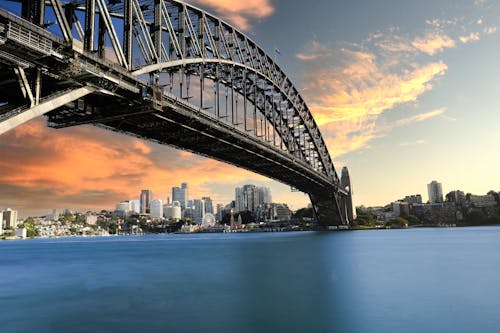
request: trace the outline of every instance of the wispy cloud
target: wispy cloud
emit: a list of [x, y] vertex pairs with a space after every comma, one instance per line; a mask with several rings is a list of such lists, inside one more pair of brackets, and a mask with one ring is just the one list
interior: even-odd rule
[[[431, 58], [446, 50], [458, 47], [464, 44], [480, 40], [483, 35], [495, 33], [497, 28], [485, 28], [485, 20], [481, 17], [468, 21], [464, 18], [429, 19], [422, 31], [412, 35], [395, 27], [373, 33], [359, 43], [341, 43], [333, 45], [315, 40], [308, 43], [296, 56], [302, 63], [304, 69], [302, 74], [303, 92], [316, 120], [320, 125], [330, 149], [335, 156], [362, 149], [369, 149], [374, 140], [384, 137], [394, 128], [424, 121], [437, 116], [450, 122], [454, 118], [444, 115], [447, 109], [441, 108], [427, 112], [423, 112], [400, 119], [395, 110], [413, 109], [424, 94], [434, 89], [437, 81], [447, 73], [448, 67], [444, 61]], [[381, 124], [381, 114], [390, 113], [389, 119], [397, 118], [388, 124], [386, 120]], [[481, 31], [476, 30], [481, 26]]]
[[217, 13], [243, 30], [247, 30], [251, 29], [252, 25], [251, 21], [265, 18], [273, 14], [274, 8], [270, 0], [249, 0], [243, 1], [221, 0], [191, 0], [192, 3], [208, 7], [212, 9]]
[[419, 114], [405, 118], [397, 120], [392, 126], [395, 127], [399, 127], [408, 125], [413, 123], [425, 121], [426, 120], [434, 117], [439, 116], [446, 112], [446, 108], [441, 108], [435, 110]]
[[445, 34], [442, 34], [433, 32], [421, 37], [419, 37], [413, 40], [412, 45], [414, 47], [420, 51], [427, 54], [432, 56], [442, 51], [446, 48], [452, 48], [456, 45], [455, 41]]
[[414, 141], [401, 142], [399, 145], [400, 146], [406, 147], [407, 146], [415, 146], [425, 144], [425, 140], [419, 139]]
[[471, 41], [476, 41], [480, 40], [480, 36], [479, 33], [475, 32], [477, 33], [470, 33], [469, 35], [461, 36], [459, 38], [462, 43], [467, 43]]
[[[309, 43], [296, 57], [303, 61], [304, 71], [302, 77], [304, 94], [327, 143], [335, 157], [352, 151], [369, 148], [372, 141], [385, 136], [390, 129], [386, 126], [376, 126], [380, 115], [399, 106], [415, 102], [426, 92], [432, 90], [434, 82], [446, 73], [448, 66], [441, 61], [418, 65], [414, 62], [409, 66], [402, 62], [406, 59], [394, 57], [392, 53], [386, 56], [374, 52], [383, 36], [372, 36], [368, 44], [358, 45], [344, 45], [338, 48], [332, 47], [315, 40]], [[422, 114], [406, 121], [419, 121], [430, 118], [430, 114]], [[401, 52], [408, 52], [408, 48], [400, 47]]]
[[496, 33], [497, 29], [497, 27], [489, 27], [485, 28], [483, 32], [488, 35], [490, 35]]

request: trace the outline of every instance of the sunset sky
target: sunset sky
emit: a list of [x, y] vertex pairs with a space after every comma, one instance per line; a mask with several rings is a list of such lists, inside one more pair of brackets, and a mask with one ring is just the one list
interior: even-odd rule
[[[193, 0], [189, 2], [224, 18], [244, 31], [272, 55], [278, 49], [277, 61], [300, 90], [319, 125], [339, 173], [344, 164], [350, 169], [355, 205], [382, 205], [411, 194], [421, 194], [427, 199], [426, 184], [433, 180], [441, 182], [445, 193], [457, 189], [482, 195], [491, 190], [500, 191], [500, 33], [500, 2], [491, 0], [462, 1], [396, 0], [391, 1], [251, 0], [240, 1], [218, 0]], [[57, 130], [47, 128], [43, 116], [0, 136], [0, 209], [10, 207], [19, 210], [22, 216], [48, 213], [52, 208], [91, 209], [113, 209], [117, 201], [138, 198], [141, 189], [151, 188], [155, 196], [164, 199], [171, 194], [171, 188], [186, 180], [190, 187], [190, 199], [211, 196], [215, 203], [225, 204], [234, 199], [234, 187], [250, 183], [271, 187], [274, 202], [288, 202], [293, 210], [308, 205], [308, 197], [301, 193], [292, 193], [289, 187], [250, 172], [189, 153], [88, 126]]]

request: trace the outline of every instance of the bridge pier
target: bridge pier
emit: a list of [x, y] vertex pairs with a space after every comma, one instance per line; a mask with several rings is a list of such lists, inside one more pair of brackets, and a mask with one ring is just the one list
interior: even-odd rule
[[343, 209], [343, 201], [341, 196], [332, 191], [325, 191], [319, 193], [309, 194], [315, 216], [317, 220], [319, 228], [322, 229], [331, 226], [348, 225], [349, 223], [348, 219], [346, 218], [345, 209]]

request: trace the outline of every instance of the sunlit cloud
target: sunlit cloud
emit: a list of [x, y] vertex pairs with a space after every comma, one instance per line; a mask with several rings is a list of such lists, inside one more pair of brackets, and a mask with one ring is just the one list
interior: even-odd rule
[[[227, 164], [188, 153], [89, 126], [82, 126], [64, 130], [56, 130], [45, 127], [44, 118], [38, 118], [2, 135], [0, 150], [2, 157], [0, 161], [0, 198], [11, 198], [12, 206], [25, 211], [34, 211], [51, 208], [48, 203], [57, 203], [57, 208], [85, 208], [112, 209], [117, 201], [137, 198], [141, 189], [150, 188], [156, 197], [165, 200], [170, 194], [172, 186], [177, 186], [183, 181], [188, 181], [191, 193], [197, 197], [204, 195], [212, 195], [215, 201], [226, 203], [233, 198], [215, 196], [207, 190], [207, 184], [219, 183], [227, 185], [236, 184], [243, 179], [250, 181], [269, 181], [267, 178]], [[40, 199], [40, 191], [44, 192], [44, 196]], [[10, 203], [2, 201], [3, 205]]]
[[484, 29], [484, 33], [488, 35], [490, 35], [496, 33], [497, 29], [496, 27], [488, 27]]
[[428, 35], [414, 39], [411, 45], [422, 52], [432, 56], [442, 51], [446, 48], [452, 48], [456, 45], [455, 41], [448, 36], [444, 34], [434, 33], [435, 32], [427, 34]]
[[[419, 52], [404, 38], [387, 37], [382, 34], [371, 36], [368, 40], [369, 44], [346, 46], [335, 48], [313, 40], [296, 57], [302, 61], [304, 68], [302, 80], [304, 82], [302, 90], [331, 152], [335, 156], [341, 156], [346, 153], [363, 149], [369, 149], [374, 140], [384, 137], [392, 128], [413, 122], [422, 121], [445, 111], [439, 111], [419, 114], [390, 125], [379, 126], [378, 119], [383, 113], [404, 105], [417, 102], [420, 96], [433, 89], [435, 81], [446, 73], [448, 66], [442, 61], [419, 64], [412, 60], [409, 65], [402, 62], [408, 59], [408, 55], [397, 57], [402, 53], [416, 56]], [[389, 53], [375, 53], [374, 48], [383, 49]]]
[[470, 33], [469, 35], [461, 36], [459, 38], [462, 43], [467, 43], [471, 41], [476, 41], [480, 40], [480, 38], [479, 33], [475, 32], [477, 33]]
[[274, 8], [270, 0], [252, 0], [242, 1], [220, 0], [191, 0], [192, 3], [205, 6], [214, 10], [218, 14], [243, 30], [250, 30], [252, 25], [251, 21], [265, 18], [273, 14]]
[[397, 120], [392, 126], [396, 127], [405, 126], [413, 123], [425, 121], [426, 120], [434, 117], [439, 116], [446, 112], [446, 108], [442, 108], [419, 114], [405, 118]]

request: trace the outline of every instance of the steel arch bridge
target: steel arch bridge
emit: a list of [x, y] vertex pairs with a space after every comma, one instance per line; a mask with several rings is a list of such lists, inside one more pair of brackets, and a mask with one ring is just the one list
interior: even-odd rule
[[186, 150], [239, 166], [277, 180], [309, 194], [318, 221], [321, 226], [349, 224], [352, 214], [347, 208], [350, 201], [350, 184], [343, 183], [339, 178], [318, 127], [304, 100], [285, 73], [267, 53], [243, 33], [224, 21], [200, 9], [177, 0], [16, 0], [0, 7], [0, 89], [8, 93], [0, 95], [0, 134], [42, 114], [48, 116], [48, 126], [56, 128], [90, 124]]

